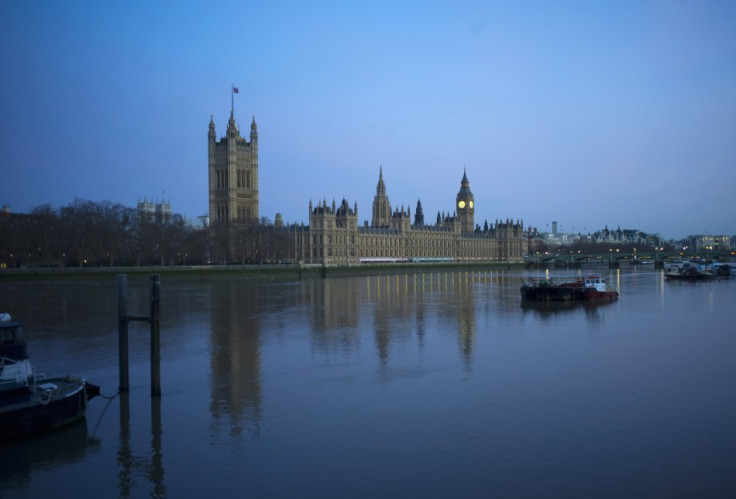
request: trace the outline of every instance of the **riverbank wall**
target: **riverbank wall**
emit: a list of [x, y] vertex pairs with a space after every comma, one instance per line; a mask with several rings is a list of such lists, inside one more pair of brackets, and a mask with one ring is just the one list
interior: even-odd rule
[[308, 265], [290, 264], [268, 265], [224, 265], [182, 266], [88, 267], [39, 268], [0, 269], [0, 280], [9, 280], [57, 277], [62, 278], [80, 278], [119, 274], [144, 275], [154, 274], [169, 275], [226, 275], [258, 280], [293, 280], [317, 278], [331, 278], [366, 275], [403, 274], [461, 270], [468, 271], [501, 270], [523, 268], [523, 264], [502, 262], [487, 263], [402, 263], [347, 265]]

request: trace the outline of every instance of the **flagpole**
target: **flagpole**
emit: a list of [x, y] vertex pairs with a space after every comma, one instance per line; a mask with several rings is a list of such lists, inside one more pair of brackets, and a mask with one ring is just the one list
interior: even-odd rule
[[235, 85], [231, 84], [231, 115], [234, 116], [234, 86]]

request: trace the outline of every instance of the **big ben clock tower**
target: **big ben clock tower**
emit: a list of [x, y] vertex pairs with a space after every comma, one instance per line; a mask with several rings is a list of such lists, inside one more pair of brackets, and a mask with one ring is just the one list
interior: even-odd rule
[[462, 233], [473, 232], [475, 227], [474, 222], [474, 197], [469, 188], [469, 182], [465, 170], [461, 182], [461, 187], [456, 197], [456, 207], [458, 216], [461, 226]]

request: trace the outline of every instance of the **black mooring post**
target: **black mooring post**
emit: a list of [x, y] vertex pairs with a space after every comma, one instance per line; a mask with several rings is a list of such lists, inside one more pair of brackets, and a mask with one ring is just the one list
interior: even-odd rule
[[118, 303], [118, 331], [119, 353], [119, 392], [129, 392], [128, 340], [128, 323], [129, 321], [127, 307], [127, 274], [119, 274], [117, 277]]
[[150, 311], [151, 353], [151, 397], [161, 396], [160, 371], [160, 276], [155, 274], [150, 276]]

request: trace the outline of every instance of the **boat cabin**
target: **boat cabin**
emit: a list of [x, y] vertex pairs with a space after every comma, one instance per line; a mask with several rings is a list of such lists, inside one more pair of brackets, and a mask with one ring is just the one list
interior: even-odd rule
[[23, 328], [23, 323], [19, 322], [11, 321], [8, 314], [0, 314], [0, 317], [7, 318], [7, 320], [0, 320], [0, 357], [3, 357], [14, 360], [20, 360], [28, 358], [27, 349], [27, 345]]
[[23, 323], [11, 321], [9, 314], [3, 313], [0, 317], [0, 405], [4, 405], [26, 401], [30, 399], [31, 391], [29, 382], [34, 376], [33, 368], [28, 359], [27, 346], [23, 329]]
[[594, 289], [600, 292], [606, 292], [606, 282], [604, 277], [596, 275], [585, 276], [584, 287], [587, 289]]

